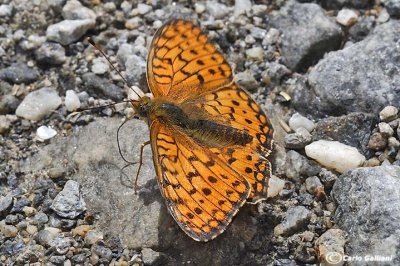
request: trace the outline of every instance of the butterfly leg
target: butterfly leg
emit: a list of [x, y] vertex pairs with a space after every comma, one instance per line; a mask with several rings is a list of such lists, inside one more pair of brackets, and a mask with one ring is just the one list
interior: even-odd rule
[[141, 144], [140, 153], [139, 167], [138, 168], [135, 180], [134, 188], [135, 190], [135, 194], [137, 194], [138, 186], [137, 182], [138, 180], [138, 179], [142, 164], [143, 164], [143, 157], [144, 147], [152, 142], [149, 141], [151, 140], [147, 141]]

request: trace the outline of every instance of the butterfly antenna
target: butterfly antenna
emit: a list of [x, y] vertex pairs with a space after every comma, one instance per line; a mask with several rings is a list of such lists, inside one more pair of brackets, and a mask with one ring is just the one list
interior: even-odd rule
[[140, 98], [142, 97], [131, 87], [130, 87], [128, 82], [123, 76], [120, 71], [116, 68], [108, 57], [100, 47], [90, 38], [88, 38], [88, 42], [98, 51], [99, 51], [102, 55], [108, 62], [111, 66], [118, 74], [129, 88]]

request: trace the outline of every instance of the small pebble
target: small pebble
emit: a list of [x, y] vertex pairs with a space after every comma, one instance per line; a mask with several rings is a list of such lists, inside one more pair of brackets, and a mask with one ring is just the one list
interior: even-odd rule
[[103, 234], [94, 230], [89, 230], [86, 234], [86, 235], [84, 240], [86, 244], [90, 246], [95, 244], [98, 241], [103, 239]]
[[308, 223], [310, 219], [311, 215], [311, 213], [308, 209], [303, 206], [298, 206], [294, 207], [290, 207], [286, 212], [285, 218], [283, 222], [282, 223], [277, 225], [274, 229], [274, 234], [277, 236], [281, 235], [288, 236], [293, 234], [304, 228]]
[[[343, 257], [345, 255], [344, 250], [345, 243], [346, 243], [344, 230], [336, 229], [330, 229], [322, 234], [317, 240], [315, 244], [319, 258], [323, 265], [331, 265], [340, 266], [344, 264]], [[337, 263], [331, 263], [333, 262], [339, 262]]]
[[252, 11], [255, 16], [262, 16], [267, 14], [268, 10], [268, 6], [266, 5], [253, 5], [252, 7]]
[[50, 127], [45, 126], [41, 126], [37, 129], [36, 133], [36, 137], [37, 136], [39, 140], [44, 141], [52, 138], [57, 135], [57, 131], [53, 129]]
[[143, 248], [141, 252], [142, 254], [142, 259], [144, 264], [147, 265], [152, 265], [156, 264], [157, 260], [161, 259], [160, 258], [161, 253], [153, 250], [149, 248]]
[[365, 166], [372, 167], [378, 166], [382, 163], [380, 161], [377, 157], [373, 157], [369, 159], [365, 162]]
[[137, 7], [139, 14], [143, 15], [151, 11], [152, 10], [152, 6], [146, 4], [140, 3], [139, 3]]
[[394, 131], [389, 124], [385, 122], [382, 122], [378, 124], [379, 131], [382, 135], [383, 137], [387, 138], [393, 135], [394, 133]]
[[246, 71], [237, 73], [235, 76], [236, 80], [239, 85], [243, 87], [249, 91], [253, 91], [259, 87], [259, 85], [258, 83], [251, 72], [247, 70]]
[[26, 229], [27, 232], [31, 235], [33, 235], [37, 233], [38, 232], [38, 228], [34, 225], [28, 225]]
[[387, 144], [387, 139], [380, 133], [376, 132], [371, 135], [368, 144], [368, 148], [376, 151], [383, 150], [386, 148]]
[[268, 198], [272, 198], [278, 195], [284, 189], [285, 185], [286, 182], [283, 180], [273, 175], [272, 175], [270, 179], [268, 181], [268, 187], [267, 196]]
[[78, 226], [72, 230], [72, 235], [75, 236], [80, 235], [78, 236], [84, 237], [85, 237], [85, 236], [90, 229], [90, 226], [88, 225], [81, 225], [79, 226]]
[[339, 11], [336, 17], [336, 21], [340, 24], [347, 27], [352, 25], [357, 22], [358, 15], [354, 10], [348, 9], [343, 9]]
[[23, 211], [25, 215], [25, 216], [30, 217], [36, 214], [37, 212], [37, 211], [34, 207], [26, 206], [23, 209]]
[[5, 133], [9, 130], [10, 124], [5, 115], [0, 115], [0, 134], [4, 134]]
[[400, 141], [395, 138], [396, 137], [389, 137], [388, 140], [388, 147], [392, 148], [397, 149], [400, 147]]
[[365, 161], [365, 157], [355, 148], [341, 143], [336, 141], [319, 140], [314, 142], [310, 144], [305, 147], [305, 152], [307, 156], [315, 160], [325, 167], [331, 168], [341, 173], [354, 168], [361, 166]]
[[301, 127], [305, 128], [308, 132], [312, 132], [313, 131], [315, 127], [315, 123], [309, 119], [303, 116], [298, 113], [295, 113], [289, 120], [289, 124], [290, 128], [295, 131], [297, 129]]
[[398, 111], [398, 109], [396, 107], [392, 106], [386, 106], [379, 114], [380, 120], [383, 121], [388, 122], [393, 120], [396, 119]]
[[206, 8], [203, 4], [199, 3], [196, 2], [195, 5], [195, 12], [198, 14], [200, 14], [204, 12]]
[[37, 70], [30, 67], [26, 64], [22, 63], [15, 63], [10, 66], [1, 70], [0, 71], [0, 78], [13, 84], [19, 84], [23, 83], [25, 84], [29, 84], [37, 80], [38, 79], [40, 74]]
[[5, 196], [0, 196], [0, 216], [2, 217], [7, 215], [13, 206], [13, 197], [9, 194]]
[[263, 62], [264, 54], [264, 49], [261, 47], [254, 47], [246, 50], [246, 55], [249, 59], [261, 62], [262, 60]]
[[66, 54], [64, 47], [58, 43], [49, 42], [45, 42], [40, 48], [35, 51], [35, 56], [37, 61], [43, 64], [55, 65], [59, 65], [64, 63], [66, 60]]
[[16, 111], [16, 115], [30, 120], [36, 121], [40, 120], [52, 112], [60, 106], [62, 102], [55, 89], [51, 87], [45, 87], [38, 90], [29, 93], [24, 99], [18, 107]]
[[100, 58], [95, 58], [92, 62], [92, 66], [91, 68], [92, 72], [96, 74], [101, 75], [108, 72], [109, 70], [109, 64], [106, 59], [99, 57]]
[[227, 6], [216, 1], [207, 1], [206, 4], [206, 8], [210, 15], [214, 17], [216, 19], [221, 19], [228, 15], [230, 12], [230, 8], [227, 7]]
[[75, 20], [79, 20], [90, 19], [94, 21], [96, 20], [96, 13], [92, 10], [91, 9], [84, 6], [77, 0], [69, 0], [64, 6], [62, 10], [62, 15], [64, 19]]
[[317, 176], [314, 176], [307, 178], [305, 182], [306, 187], [307, 191], [311, 194], [315, 194], [316, 189], [323, 187], [323, 186], [320, 180]]
[[81, 103], [78, 95], [72, 90], [67, 90], [66, 92], [65, 101], [65, 105], [68, 111], [71, 112], [78, 110], [81, 106]]
[[74, 219], [79, 215], [86, 210], [86, 205], [79, 188], [79, 184], [76, 181], [70, 180], [65, 183], [65, 185], [63, 189], [55, 198], [52, 203], [51, 208], [60, 216], [65, 218]]
[[1, 5], [0, 6], [0, 18], [3, 17], [8, 17], [12, 16], [13, 10], [13, 6], [11, 5], [3, 4]]
[[72, 43], [76, 41], [82, 37], [87, 31], [94, 28], [96, 24], [94, 20], [90, 19], [84, 19], [82, 20], [64, 20], [55, 24], [51, 25], [47, 28], [46, 35], [47, 39], [53, 41], [57, 42], [63, 45], [67, 45]]
[[8, 225], [3, 222], [0, 222], [0, 231], [4, 236], [4, 237], [8, 238], [12, 238], [16, 237], [17, 233], [18, 233], [18, 229], [16, 227], [12, 225]]
[[295, 130], [295, 133], [285, 135], [284, 142], [286, 148], [291, 149], [303, 149], [306, 145], [310, 144], [312, 140], [312, 136], [305, 128], [301, 127]]
[[245, 14], [250, 11], [251, 11], [252, 7], [252, 4], [250, 0], [235, 0], [234, 12], [234, 16], [237, 17], [240, 15]]

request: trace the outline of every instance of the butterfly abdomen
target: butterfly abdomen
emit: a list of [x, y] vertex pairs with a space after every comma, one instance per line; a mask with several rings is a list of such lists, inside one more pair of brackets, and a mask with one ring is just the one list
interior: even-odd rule
[[196, 140], [200, 143], [209, 147], [225, 147], [233, 145], [239, 145], [244, 146], [252, 141], [253, 137], [245, 131], [217, 122], [192, 117], [188, 115], [178, 106], [174, 104], [166, 102], [156, 104], [154, 111], [155, 116], [162, 119], [167, 124], [177, 126], [190, 137]]

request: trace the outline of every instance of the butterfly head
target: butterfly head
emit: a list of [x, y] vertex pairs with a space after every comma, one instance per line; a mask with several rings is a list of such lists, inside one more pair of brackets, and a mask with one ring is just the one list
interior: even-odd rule
[[149, 116], [148, 115], [153, 106], [153, 102], [151, 98], [147, 96], [143, 96], [138, 100], [132, 100], [131, 103], [136, 113], [137, 114], [141, 117], [145, 118]]

